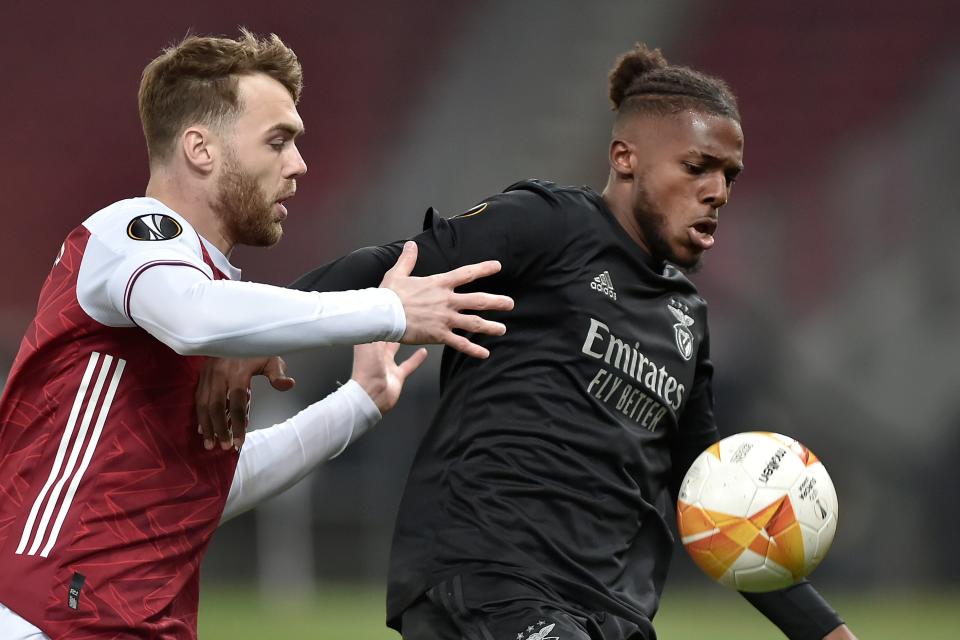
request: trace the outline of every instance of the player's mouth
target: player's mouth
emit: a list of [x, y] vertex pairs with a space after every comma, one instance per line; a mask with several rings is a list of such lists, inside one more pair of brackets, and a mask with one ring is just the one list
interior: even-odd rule
[[709, 250], [715, 243], [714, 235], [718, 226], [717, 220], [710, 218], [702, 218], [688, 228], [688, 234], [692, 244], [696, 247], [703, 251]]
[[287, 209], [284, 202], [295, 195], [295, 190], [277, 199], [274, 204], [277, 211], [279, 221], [283, 220], [287, 217], [288, 213]]

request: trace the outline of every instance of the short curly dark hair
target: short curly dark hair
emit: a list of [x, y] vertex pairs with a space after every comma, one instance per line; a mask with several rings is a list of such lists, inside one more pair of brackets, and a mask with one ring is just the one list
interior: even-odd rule
[[669, 114], [692, 108], [741, 121], [735, 96], [726, 83], [722, 80], [683, 66], [670, 65], [659, 49], [652, 49], [642, 43], [637, 43], [634, 48], [619, 57], [609, 75], [609, 96], [614, 109], [618, 114], [649, 113]]

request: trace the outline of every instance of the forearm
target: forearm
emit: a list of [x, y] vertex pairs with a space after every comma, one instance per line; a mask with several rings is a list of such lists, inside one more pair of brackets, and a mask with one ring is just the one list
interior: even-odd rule
[[813, 587], [810, 583], [805, 580], [788, 588], [765, 593], [741, 593], [749, 602], [772, 622], [791, 640], [820, 640], [844, 623], [839, 616]]
[[221, 522], [224, 522], [295, 485], [320, 464], [336, 456], [379, 421], [381, 416], [376, 406], [364, 390], [355, 381], [350, 381], [324, 399], [311, 405], [285, 422], [249, 433], [243, 445]]
[[156, 267], [145, 271], [139, 278], [129, 297], [128, 316], [153, 336], [179, 353], [186, 355], [208, 355], [224, 357], [242, 357], [269, 355], [331, 344], [352, 344], [382, 340], [395, 341], [401, 338], [405, 329], [405, 315], [399, 299], [390, 289], [368, 289], [338, 292], [302, 292], [248, 282], [212, 281], [192, 269]]

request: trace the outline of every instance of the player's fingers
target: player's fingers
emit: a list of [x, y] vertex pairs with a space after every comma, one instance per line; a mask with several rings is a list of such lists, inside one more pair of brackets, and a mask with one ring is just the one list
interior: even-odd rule
[[251, 393], [249, 388], [230, 388], [228, 395], [227, 411], [229, 420], [227, 431], [220, 438], [221, 448], [226, 450], [241, 443], [247, 427], [249, 405]]
[[514, 303], [513, 299], [507, 296], [476, 292], [474, 293], [454, 294], [454, 303], [458, 309], [484, 310], [511, 311], [514, 307]]
[[480, 359], [485, 359], [489, 357], [489, 351], [485, 348], [472, 342], [463, 336], [450, 332], [443, 338], [443, 343], [452, 348], [465, 354], [466, 355]]
[[477, 279], [489, 276], [498, 273], [501, 269], [501, 262], [494, 260], [462, 266], [445, 274], [440, 274], [444, 281], [455, 287], [471, 282]]
[[453, 319], [452, 324], [454, 328], [460, 329], [472, 333], [478, 333], [496, 336], [503, 336], [506, 332], [506, 327], [503, 323], [487, 320], [479, 316], [466, 314], [457, 314]]
[[409, 357], [403, 361], [398, 365], [399, 375], [401, 382], [405, 381], [409, 375], [413, 373], [426, 360], [428, 353], [427, 349], [423, 348], [420, 348]]
[[214, 445], [214, 433], [209, 411], [209, 400], [211, 396], [210, 387], [211, 383], [210, 366], [208, 363], [201, 375], [201, 379], [195, 395], [195, 401], [199, 430], [203, 439], [204, 448], [208, 450], [212, 449]]
[[405, 277], [411, 274], [416, 263], [418, 254], [418, 248], [415, 242], [411, 241], [407, 241], [404, 245], [400, 255], [396, 263], [385, 275], [384, 280], [391, 279], [395, 277]]
[[282, 358], [278, 357], [272, 357], [264, 368], [263, 373], [268, 379], [273, 388], [279, 391], [287, 391], [293, 388], [296, 384], [295, 379], [287, 375], [286, 364]]
[[224, 442], [232, 443], [232, 436], [229, 435], [227, 392], [221, 385], [218, 393], [217, 389], [213, 389], [208, 402], [209, 408], [209, 419], [212, 430], [213, 441], [221, 443], [222, 448], [231, 448], [228, 446], [222, 446]]

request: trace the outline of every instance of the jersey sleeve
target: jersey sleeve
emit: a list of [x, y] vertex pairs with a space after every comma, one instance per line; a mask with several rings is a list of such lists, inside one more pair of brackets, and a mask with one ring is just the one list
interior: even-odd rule
[[107, 326], [138, 326], [180, 354], [243, 357], [281, 353], [330, 344], [353, 344], [381, 340], [400, 340], [407, 326], [400, 298], [390, 289], [371, 288], [355, 291], [305, 293], [256, 283], [218, 280], [204, 260], [199, 237], [183, 218], [173, 213], [143, 213], [145, 207], [117, 204], [92, 216], [84, 225], [90, 231], [77, 280], [77, 296], [82, 308], [95, 320]]
[[146, 270], [138, 279], [129, 296], [128, 313], [137, 325], [180, 354], [228, 357], [248, 357], [282, 353], [331, 344], [356, 344], [380, 340], [397, 341], [402, 338], [406, 325], [402, 303], [395, 292], [386, 288], [373, 288], [336, 292], [301, 292], [257, 283], [207, 279], [196, 271], [176, 266], [161, 266]]
[[[532, 182], [524, 182], [484, 201], [464, 212], [451, 218], [442, 218], [433, 208], [427, 211], [422, 233], [410, 238], [418, 244], [418, 257], [413, 276], [426, 276], [444, 272], [466, 265], [488, 260], [500, 260], [503, 270], [492, 278], [504, 281], [516, 280], [545, 265], [560, 252], [562, 243], [557, 241], [564, 236], [565, 218], [557, 200], [549, 191]], [[292, 288], [317, 291], [333, 291], [377, 285], [399, 256], [404, 240], [384, 245], [365, 248], [307, 273], [292, 284]]]
[[209, 280], [213, 278], [212, 270], [203, 260], [198, 236], [184, 219], [173, 212], [144, 214], [142, 209], [127, 208], [119, 203], [92, 216], [83, 224], [90, 232], [77, 279], [77, 299], [84, 311], [95, 320], [107, 326], [135, 326], [126, 309], [132, 285], [143, 272], [155, 266], [177, 266], [192, 270]]
[[803, 580], [786, 588], [769, 592], [741, 594], [759, 611], [773, 623], [791, 640], [819, 640], [844, 623], [842, 619], [835, 611], [807, 580]]

